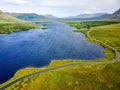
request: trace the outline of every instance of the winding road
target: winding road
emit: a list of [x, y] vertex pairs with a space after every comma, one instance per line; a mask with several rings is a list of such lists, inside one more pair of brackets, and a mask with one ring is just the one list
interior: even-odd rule
[[90, 35], [90, 31], [91, 33], [94, 29], [93, 28], [87, 32], [87, 37], [91, 39], [104, 45], [111, 49], [115, 52], [116, 56], [117, 57], [113, 60], [110, 61], [114, 62], [112, 61], [118, 61], [116, 60], [120, 59], [120, 55], [118, 51], [113, 47], [101, 41], [91, 37]]
[[71, 64], [66, 64], [61, 66], [57, 66], [52, 68], [44, 69], [46, 70], [41, 70], [37, 72], [32, 73], [22, 77], [11, 82], [1, 88], [0, 89], [0, 90], [4, 90], [9, 87], [21, 80], [22, 80], [31, 76], [45, 72], [52, 71], [56, 69], [59, 69], [71, 66], [79, 65], [86, 64], [104, 64], [113, 63], [120, 59], [120, 55], [118, 51], [113, 47], [101, 41], [91, 37], [90, 34], [94, 29], [92, 29], [87, 32], [87, 37], [93, 40], [102, 44], [111, 49], [115, 52], [116, 56], [116, 58], [115, 59], [103, 62], [89, 62], [91, 61], [83, 62], [79, 62]]

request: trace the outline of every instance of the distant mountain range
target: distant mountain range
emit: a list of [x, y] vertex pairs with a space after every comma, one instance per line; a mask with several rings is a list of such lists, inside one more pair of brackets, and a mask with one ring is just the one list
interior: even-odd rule
[[112, 14], [104, 13], [100, 13], [86, 14], [81, 14], [76, 16], [72, 16], [63, 18], [64, 19], [69, 19], [82, 20], [89, 20], [102, 19], [120, 19], [120, 9], [118, 10]]
[[99, 19], [104, 18], [109, 16], [111, 14], [103, 13], [94, 13], [92, 14], [82, 14], [75, 16], [66, 17], [66, 19], [78, 19], [83, 20], [86, 19], [84, 20], [88, 19], [86, 20], [91, 19]]
[[76, 16], [72, 16], [61, 18], [56, 17], [52, 15], [41, 15], [34, 13], [9, 13], [7, 12], [6, 14], [10, 15], [23, 20], [32, 21], [46, 20], [56, 20], [60, 19], [58, 20], [65, 19], [78, 19], [82, 20], [86, 19], [84, 20], [89, 19], [99, 19], [104, 18], [110, 15], [110, 14], [105, 13], [101, 13], [87, 14], [81, 14]]
[[[48, 20], [89, 20], [104, 19], [116, 19], [120, 20], [120, 9], [118, 10], [112, 14], [104, 13], [100, 13], [86, 14], [80, 14], [76, 16], [72, 16], [61, 18], [56, 17], [52, 15], [47, 14], [49, 15], [41, 15], [34, 13], [8, 13], [10, 12], [3, 13], [1, 10], [0, 13], [0, 20], [5, 20], [6, 19], [7, 21], [7, 18], [13, 20], [13, 21], [16, 20], [22, 19], [21, 20], [33, 21]], [[2, 19], [1, 17], [2, 15]], [[17, 18], [19, 19], [16, 19]]]
[[0, 10], [0, 22], [19, 22], [23, 20], [21, 20], [16, 18], [10, 15], [5, 14], [5, 13]]

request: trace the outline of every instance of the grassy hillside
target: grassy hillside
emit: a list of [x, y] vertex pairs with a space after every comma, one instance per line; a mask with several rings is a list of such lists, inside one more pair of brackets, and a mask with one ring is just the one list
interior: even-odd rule
[[[48, 72], [37, 75], [24, 79], [12, 86], [5, 90], [119, 90], [120, 88], [120, 61], [116, 61], [118, 62], [112, 64], [94, 65], [89, 64], [73, 66]], [[114, 25], [109, 25], [105, 26], [95, 27], [93, 31], [89, 34], [92, 36], [114, 47], [118, 50], [120, 49], [120, 43], [119, 45], [120, 37], [120, 24], [112, 24]], [[73, 60], [53, 60], [50, 64], [50, 65], [44, 68], [29, 68], [23, 69], [18, 71], [12, 79], [5, 83], [0, 86], [7, 84], [6, 83], [10, 82], [15, 79], [30, 73], [43, 69], [56, 66], [62, 65], [66, 63], [70, 63], [77, 62], [80, 60], [71, 61]], [[105, 49], [105, 52], [108, 57], [105, 59], [112, 59], [115, 57], [110, 55], [114, 55], [114, 52], [110, 52], [112, 51], [108, 49]], [[85, 33], [86, 33], [85, 29], [84, 32]], [[111, 53], [113, 54], [108, 54]], [[81, 31], [83, 31], [82, 29]]]
[[0, 12], [0, 34], [9, 33], [15, 32], [23, 30], [26, 30], [34, 28], [39, 28], [40, 26], [41, 25], [35, 24], [26, 23], [25, 21], [24, 21], [11, 16], [6, 14], [1, 11]]
[[[25, 79], [19, 82], [7, 89], [5, 90], [119, 90], [120, 86], [119, 88], [120, 79], [119, 74], [120, 76], [120, 72], [119, 65], [120, 67], [120, 62], [117, 62], [113, 64], [103, 65], [82, 65], [74, 66], [66, 68], [56, 70], [49, 72], [44, 73], [36, 75], [33, 76]], [[28, 70], [21, 70], [21, 72], [19, 71], [16, 76], [19, 75], [21, 74], [19, 73], [23, 73]], [[56, 65], [59, 65], [59, 63], [56, 63]], [[32, 73], [32, 70], [31, 71]]]
[[1, 11], [0, 12], [0, 22], [24, 22], [21, 20], [16, 18], [6, 14]]
[[[120, 37], [119, 33], [120, 29], [120, 24], [116, 24], [114, 25], [109, 25], [97, 27], [94, 28], [94, 30], [90, 35], [93, 37], [106, 43], [109, 45], [112, 45], [110, 46], [115, 47], [120, 53], [120, 42], [119, 44]], [[73, 31], [75, 32], [84, 32], [82, 33], [86, 34], [88, 30], [78, 30], [80, 29]]]
[[85, 29], [85, 28], [89, 29], [93, 27], [102, 26], [107, 25], [120, 23], [119, 21], [81, 21], [83, 22], [77, 21], [79, 22], [65, 22], [68, 23], [70, 26], [75, 27], [78, 29]]

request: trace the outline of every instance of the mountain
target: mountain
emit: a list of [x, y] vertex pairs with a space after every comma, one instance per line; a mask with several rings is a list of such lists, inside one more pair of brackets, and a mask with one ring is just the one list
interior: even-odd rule
[[74, 19], [85, 20], [98, 19], [105, 18], [109, 16], [111, 14], [103, 13], [94, 13], [92, 14], [80, 14], [76, 16], [65, 17], [67, 18], [65, 19]]
[[20, 20], [12, 16], [6, 14], [0, 10], [0, 22], [19, 22], [23, 20]]
[[120, 19], [120, 9], [118, 10], [112, 14], [111, 14], [109, 18], [112, 19]]
[[41, 15], [34, 13], [8, 13], [7, 11], [7, 14], [15, 17], [19, 19], [31, 21], [35, 21], [44, 20], [48, 20], [54, 19], [58, 18], [52, 15]]
[[8, 13], [7, 11], [7, 14], [15, 17], [19, 19], [31, 21], [35, 21], [46, 20], [88, 20], [103, 19], [120, 19], [120, 9], [118, 10], [112, 14], [104, 13], [100, 13], [86, 14], [81, 14], [74, 16], [65, 17], [61, 18], [58, 18], [52, 15], [46, 14], [48, 15], [41, 15], [34, 13]]
[[43, 16], [47, 17], [45, 18], [52, 19], [57, 19], [59, 18], [52, 15], [48, 14]]
[[103, 13], [95, 13], [93, 14], [82, 14], [75, 16], [72, 17], [75, 18], [82, 18], [80, 19], [85, 18], [87, 19], [88, 18], [93, 18], [100, 17], [107, 14]]

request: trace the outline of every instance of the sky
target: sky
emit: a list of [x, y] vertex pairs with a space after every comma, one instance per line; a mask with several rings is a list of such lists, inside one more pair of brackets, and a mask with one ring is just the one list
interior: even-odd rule
[[44, 15], [45, 14], [51, 14], [58, 17], [62, 17], [73, 16], [85, 13], [112, 13], [117, 10], [120, 9], [120, 0], [0, 0], [0, 10], [4, 11], [5, 12], [10, 12], [27, 13], [35, 13]]

